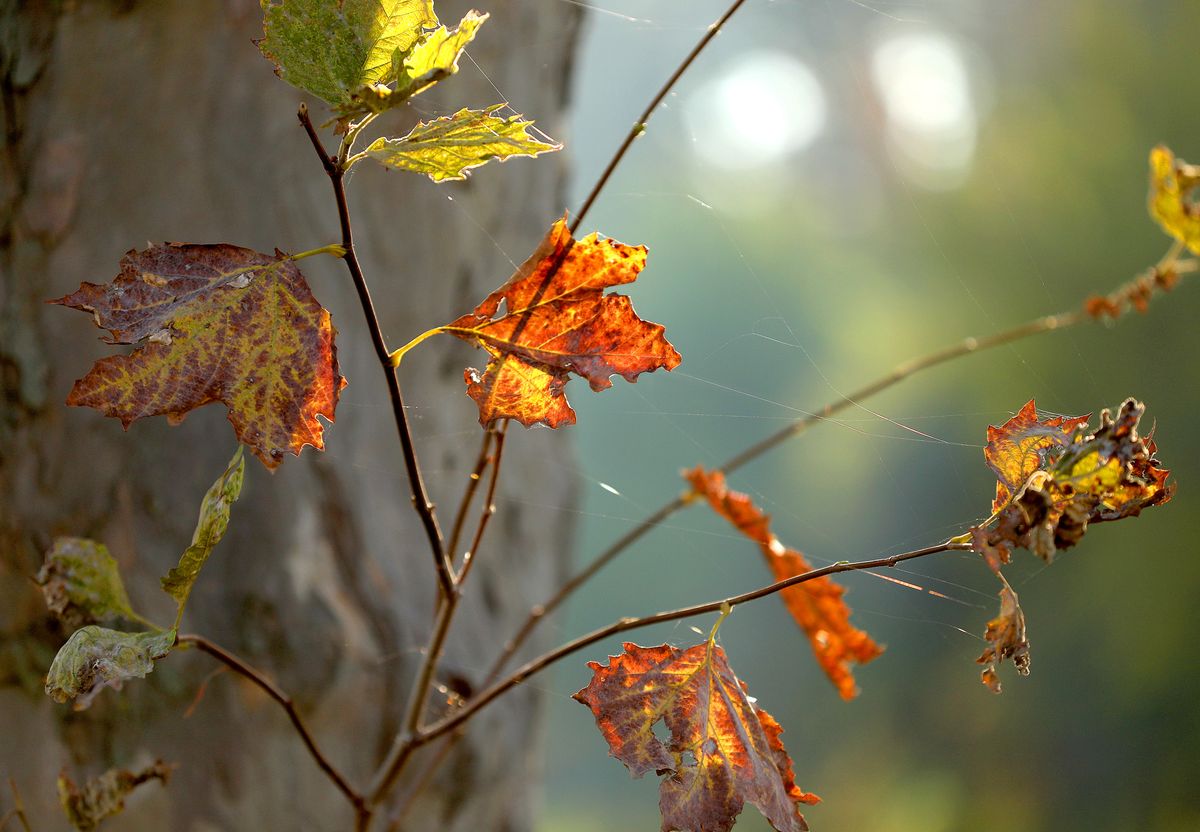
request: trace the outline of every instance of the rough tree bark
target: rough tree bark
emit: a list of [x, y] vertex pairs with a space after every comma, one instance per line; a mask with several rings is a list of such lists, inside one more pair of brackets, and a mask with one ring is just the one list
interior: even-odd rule
[[[53, 781], [64, 764], [77, 778], [162, 757], [179, 766], [169, 787], [145, 786], [109, 829], [348, 829], [352, 813], [312, 762], [276, 705], [195, 650], [174, 653], [147, 679], [101, 695], [90, 710], [76, 714], [42, 694], [42, 678], [64, 634], [48, 616], [30, 579], [57, 534], [104, 540], [121, 563], [136, 606], [169, 621], [171, 605], [156, 583], [189, 541], [199, 499], [235, 448], [220, 405], [204, 408], [173, 429], [160, 418], [137, 423], [125, 434], [115, 420], [62, 404], [71, 383], [110, 350], [86, 317], [42, 302], [73, 290], [83, 280], [108, 281], [122, 252], [151, 241], [230, 242], [263, 250], [303, 250], [338, 240], [330, 186], [294, 116], [302, 95], [276, 78], [250, 41], [261, 32], [258, 4], [250, 0], [0, 2], [4, 145], [0, 181], [0, 775], [14, 777], [37, 829], [61, 828]], [[296, 698], [328, 755], [362, 788], [391, 737], [429, 625], [435, 587], [431, 559], [410, 499], [383, 379], [342, 264], [319, 257], [302, 264], [318, 298], [333, 311], [346, 387], [323, 455], [310, 449], [272, 475], [252, 459], [230, 529], [196, 588], [184, 623], [264, 669]], [[464, 185], [443, 186], [362, 166], [348, 184], [361, 255], [392, 344], [453, 318], [509, 275], [564, 207], [562, 156], [486, 167]], [[501, 640], [558, 578], [568, 542], [567, 512], [539, 510], [571, 501], [564, 434], [516, 430], [510, 437], [497, 515], [448, 649], [445, 669], [477, 684]], [[419, 103], [425, 113], [506, 100], [559, 137], [579, 10], [573, 4], [489, 0], [490, 19], [457, 78]], [[412, 829], [523, 829], [531, 823], [529, 771], [537, 745], [537, 696], [527, 689], [485, 713], [415, 811]], [[423, 347], [406, 362], [402, 378], [427, 476], [444, 517], [453, 511], [480, 441], [474, 406], [462, 393], [461, 367], [482, 360], [447, 339]], [[437, 11], [456, 21], [466, 4], [444, 0]], [[406, 111], [387, 124], [393, 134], [418, 115]]]

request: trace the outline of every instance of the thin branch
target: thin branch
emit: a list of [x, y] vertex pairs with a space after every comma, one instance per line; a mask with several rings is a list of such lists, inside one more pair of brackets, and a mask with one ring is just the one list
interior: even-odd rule
[[331, 182], [335, 195], [345, 254], [343, 258], [356, 289], [376, 354], [383, 368], [409, 479], [413, 503], [425, 529], [433, 557], [442, 596], [448, 597], [454, 592], [452, 566], [445, 549], [434, 506], [428, 495], [417, 458], [396, 369], [392, 363], [369, 290], [354, 248], [352, 229], [344, 185], [344, 170], [326, 150], [312, 123], [306, 105], [301, 105], [298, 116]]
[[3, 823], [0, 823], [0, 829], [6, 826], [9, 820], [13, 817], [18, 819], [24, 832], [32, 832], [30, 824], [28, 820], [20, 793], [14, 778], [9, 778], [8, 782], [13, 796], [14, 804], [14, 808], [4, 816]]
[[633, 126], [584, 201], [570, 226], [570, 231], [575, 232], [635, 140], [645, 133], [647, 124], [657, 108], [699, 55], [715, 37], [746, 0], [735, 0], [730, 6], [714, 23], [709, 26], [704, 35], [684, 59], [652, 99]]
[[178, 644], [190, 644], [213, 657], [256, 685], [285, 710], [293, 726], [317, 764], [352, 805], [359, 815], [370, 813], [364, 797], [354, 789], [320, 749], [294, 705], [293, 700], [262, 673], [222, 647], [202, 636], [194, 634], [180, 634], [177, 638]]
[[495, 451], [492, 456], [492, 470], [484, 504], [470, 548], [465, 552], [462, 566], [457, 576], [457, 583], [460, 588], [477, 559], [477, 555], [483, 536], [491, 518], [496, 513], [495, 496], [508, 425], [508, 420], [507, 419], [496, 433]]
[[451, 559], [452, 565], [458, 553], [458, 548], [468, 511], [480, 484], [484, 472], [491, 460], [490, 452], [492, 441], [495, 435], [491, 428], [484, 431], [481, 447], [456, 513], [452, 529], [446, 549]]

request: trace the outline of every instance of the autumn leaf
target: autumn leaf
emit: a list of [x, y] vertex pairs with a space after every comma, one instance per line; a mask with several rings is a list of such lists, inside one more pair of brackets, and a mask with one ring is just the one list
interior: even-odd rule
[[605, 288], [634, 282], [645, 265], [647, 249], [600, 238], [596, 233], [576, 242], [563, 219], [554, 224], [537, 249], [505, 284], [491, 294], [472, 312], [439, 329], [485, 349], [492, 356], [484, 373], [469, 368], [465, 375], [469, 394], [479, 406], [479, 422], [485, 426], [499, 419], [514, 418], [528, 427], [539, 422], [553, 428], [575, 422], [575, 414], [564, 396], [564, 388], [571, 372], [587, 380], [595, 392], [608, 388], [615, 373], [634, 383], [642, 372], [678, 367], [681, 358], [664, 336], [664, 327], [638, 319], [628, 296], [604, 293]]
[[[792, 616], [807, 636], [819, 664], [844, 699], [852, 699], [858, 693], [850, 666], [851, 662], [866, 664], [884, 651], [870, 636], [850, 623], [851, 610], [842, 598], [846, 589], [828, 577], [819, 577], [782, 590], [779, 594]], [[813, 568], [801, 552], [787, 547], [770, 531], [770, 517], [759, 510], [747, 495], [728, 489], [722, 471], [707, 472], [698, 467], [683, 474], [696, 494], [705, 497], [712, 509], [758, 545], [777, 582], [808, 572]]]
[[1151, 180], [1149, 207], [1151, 215], [1167, 233], [1187, 246], [1193, 253], [1200, 254], [1200, 179], [1200, 166], [1188, 164], [1176, 158], [1168, 148], [1160, 145], [1152, 150], [1150, 156]]
[[176, 600], [178, 606], [175, 627], [179, 626], [184, 608], [196, 579], [212, 551], [224, 534], [228, 525], [231, 506], [240, 494], [244, 475], [244, 460], [240, 444], [223, 474], [214, 482], [203, 498], [198, 521], [191, 544], [184, 552], [179, 561], [161, 580], [162, 588]]
[[125, 254], [117, 277], [105, 286], [85, 282], [76, 293], [50, 302], [91, 312], [98, 327], [111, 331], [110, 344], [140, 344], [132, 354], [101, 358], [86, 376], [75, 383], [66, 403], [92, 407], [120, 420], [126, 428], [138, 418], [164, 414], [175, 425], [193, 409], [212, 402], [224, 402], [237, 437], [270, 469], [278, 467], [286, 451], [298, 455], [305, 445], [323, 449], [323, 427], [317, 416], [333, 421], [338, 396], [345, 382], [339, 372], [330, 313], [318, 304], [296, 264], [281, 253], [269, 255], [230, 245], [197, 245], [169, 243]]
[[155, 661], [166, 656], [174, 646], [176, 634], [174, 630], [129, 633], [90, 625], [75, 631], [58, 652], [47, 675], [44, 691], [59, 704], [75, 698], [75, 710], [84, 710], [106, 686], [119, 690], [126, 679], [144, 677], [153, 670]]
[[[767, 712], [756, 705], [729, 666], [723, 649], [711, 640], [684, 650], [667, 645], [648, 648], [625, 642], [623, 654], [610, 657], [608, 665], [590, 661], [593, 679], [573, 697], [590, 708], [613, 756], [625, 764], [635, 778], [653, 770], [659, 774], [662, 831], [728, 832], [747, 801], [756, 806], [778, 832], [797, 832], [808, 829], [799, 806], [818, 802], [817, 796], [803, 792], [795, 782], [792, 762], [780, 739], [782, 728]], [[671, 736], [666, 744], [655, 736], [653, 728], [662, 719]]]
[[1011, 661], [1020, 675], [1029, 675], [1029, 645], [1026, 634], [1025, 619], [1016, 594], [1007, 584], [1000, 590], [1001, 607], [999, 615], [988, 623], [984, 639], [990, 644], [976, 662], [987, 666], [981, 671], [981, 681], [996, 694], [1002, 692], [996, 665], [1006, 660]]
[[160, 759], [138, 772], [114, 768], [95, 778], [88, 780], [81, 789], [63, 769], [58, 778], [57, 783], [60, 804], [73, 828], [82, 832], [88, 832], [97, 828], [101, 821], [123, 811], [125, 798], [137, 787], [152, 780], [158, 780], [166, 787], [173, 768]]
[[49, 610], [71, 630], [89, 624], [110, 624], [122, 619], [132, 621], [140, 620], [132, 608], [120, 575], [117, 563], [103, 544], [83, 538], [60, 537], [56, 539], [36, 577]]
[[262, 0], [264, 15], [264, 36], [258, 43], [263, 55], [276, 64], [276, 73], [289, 83], [314, 94], [334, 106], [350, 104], [354, 93], [362, 88], [392, 82], [402, 57], [418, 40], [426, 29], [439, 25], [430, 0]]
[[999, 427], [989, 426], [984, 454], [987, 465], [996, 473], [998, 481], [993, 506], [994, 512], [1002, 508], [1016, 491], [1022, 487], [1031, 475], [1042, 467], [1048, 452], [1066, 446], [1076, 428], [1086, 425], [1091, 416], [1073, 417], [1054, 417], [1043, 420], [1038, 419], [1034, 400], [1030, 399], [1016, 415]]
[[388, 167], [424, 174], [436, 182], [466, 179], [469, 170], [493, 160], [503, 161], [514, 156], [534, 157], [542, 153], [560, 149], [561, 145], [544, 142], [531, 136], [528, 131], [534, 123], [516, 115], [505, 118], [494, 114], [506, 105], [500, 104], [484, 110], [464, 109], [450, 116], [418, 124], [403, 138], [380, 138], [371, 143], [361, 155], [375, 159]]

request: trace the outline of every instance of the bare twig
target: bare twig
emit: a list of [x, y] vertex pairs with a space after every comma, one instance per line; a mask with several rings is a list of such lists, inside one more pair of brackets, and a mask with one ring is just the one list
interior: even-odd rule
[[32, 832], [19, 790], [14, 779], [10, 777], [8, 781], [13, 797], [14, 807], [0, 819], [0, 830], [2, 830], [7, 826], [8, 822], [14, 818], [18, 820], [24, 832]]
[[360, 816], [365, 813], [369, 815], [369, 809], [363, 796], [349, 784], [345, 778], [320, 749], [296, 708], [292, 699], [262, 673], [222, 647], [202, 636], [195, 634], [181, 634], [176, 638], [179, 644], [190, 644], [211, 656], [256, 685], [285, 710], [293, 726], [317, 764], [352, 805]]
[[500, 464], [503, 454], [508, 424], [507, 419], [496, 433], [495, 450], [492, 456], [492, 471], [482, 510], [470, 548], [465, 552], [463, 562], [457, 576], [457, 584], [461, 587], [477, 558], [476, 556], [486, 529], [496, 510], [494, 501], [498, 478]]
[[491, 460], [490, 452], [494, 434], [494, 430], [488, 429], [483, 432], [482, 444], [474, 466], [470, 474], [453, 523], [452, 529], [446, 549], [453, 565], [458, 555], [458, 548], [468, 512], [483, 476], [483, 474]]
[[390, 398], [412, 492], [413, 503], [425, 529], [434, 560], [442, 596], [447, 597], [453, 593], [452, 566], [444, 545], [433, 504], [428, 496], [413, 442], [400, 387], [397, 368], [393, 367], [369, 290], [354, 248], [352, 229], [344, 185], [344, 168], [326, 150], [312, 123], [306, 105], [301, 105], [298, 116], [331, 182], [334, 191], [345, 252], [343, 258], [356, 289], [376, 354], [385, 373]]

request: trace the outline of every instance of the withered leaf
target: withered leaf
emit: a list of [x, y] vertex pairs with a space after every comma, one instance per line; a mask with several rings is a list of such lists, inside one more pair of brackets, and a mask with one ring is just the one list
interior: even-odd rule
[[76, 785], [64, 769], [58, 777], [57, 784], [60, 803], [71, 825], [80, 832], [88, 832], [97, 828], [100, 822], [123, 811], [125, 798], [138, 786], [148, 781], [157, 779], [166, 787], [173, 767], [158, 759], [155, 763], [137, 772], [114, 768], [95, 778], [88, 780], [82, 788]]
[[984, 454], [987, 464], [996, 474], [998, 479], [992, 511], [997, 511], [1005, 505], [1016, 491], [1022, 487], [1030, 476], [1042, 467], [1048, 451], [1066, 446], [1076, 428], [1087, 424], [1090, 416], [1074, 417], [1054, 417], [1043, 420], [1038, 419], [1035, 403], [1032, 398], [1019, 412], [1000, 427], [989, 426]]
[[645, 264], [646, 247], [626, 245], [594, 234], [576, 242], [563, 219], [556, 222], [535, 252], [504, 285], [488, 296], [475, 310], [441, 329], [486, 350], [492, 356], [484, 373], [471, 369], [465, 374], [469, 394], [478, 404], [481, 425], [511, 417], [528, 427], [539, 422], [552, 428], [575, 422], [575, 414], [562, 392], [571, 372], [587, 380], [595, 392], [611, 387], [610, 375], [618, 374], [633, 383], [641, 373], [663, 368], [670, 370], [680, 364], [680, 356], [664, 337], [664, 327], [638, 319], [627, 296], [603, 293], [606, 288], [634, 282]]
[[1168, 148], [1160, 145], [1152, 150], [1150, 157], [1151, 177], [1149, 211], [1167, 233], [1183, 243], [1194, 253], [1200, 254], [1200, 189], [1200, 166], [1188, 164], [1182, 160], [1176, 158]]
[[1029, 675], [1029, 645], [1026, 635], [1025, 618], [1016, 594], [1009, 586], [1005, 585], [1000, 591], [1001, 607], [999, 615], [988, 623], [984, 638], [990, 644], [976, 661], [987, 666], [981, 671], [981, 681], [995, 693], [1001, 693], [1001, 686], [995, 665], [1010, 659], [1019, 674]]
[[119, 275], [109, 284], [84, 283], [77, 292], [51, 302], [92, 313], [97, 326], [111, 332], [110, 344], [140, 344], [132, 354], [100, 358], [86, 376], [75, 383], [67, 404], [93, 407], [120, 420], [126, 428], [137, 418], [163, 414], [175, 425], [193, 409], [212, 402], [224, 402], [237, 437], [271, 470], [279, 465], [286, 451], [298, 455], [305, 445], [323, 448], [323, 428], [318, 415], [332, 422], [339, 393], [346, 382], [339, 373], [330, 313], [317, 302], [295, 263], [279, 252], [269, 255], [227, 244], [203, 245], [168, 243], [124, 255]]
[[[728, 664], [723, 649], [711, 640], [683, 650], [667, 645], [646, 648], [627, 642], [621, 655], [610, 657], [609, 663], [589, 662], [594, 678], [573, 698], [590, 708], [611, 752], [636, 778], [655, 770], [660, 776], [660, 806], [663, 830], [694, 830], [698, 832], [728, 832], [747, 801], [756, 806], [778, 832], [799, 832], [808, 829], [799, 806], [818, 802], [817, 796], [803, 792], [796, 784], [792, 762], [780, 739], [782, 728], [766, 711], [757, 707]], [[652, 727], [661, 719], [671, 734], [667, 743], [656, 738]]]
[[[863, 664], [879, 656], [884, 651], [867, 633], [850, 624], [851, 610], [843, 599], [845, 588], [826, 575], [788, 588], [779, 593], [786, 607], [807, 636], [819, 664], [845, 700], [852, 699], [858, 693], [850, 666], [852, 662]], [[705, 472], [701, 466], [683, 473], [696, 494], [704, 496], [713, 510], [727, 520], [745, 536], [757, 543], [777, 582], [809, 571], [813, 568], [801, 552], [787, 547], [770, 531], [770, 517], [757, 508], [747, 495], [728, 489], [723, 473], [719, 471]]]
[[56, 539], [36, 577], [49, 610], [71, 630], [92, 623], [109, 624], [122, 619], [136, 622], [139, 618], [133, 610], [119, 573], [117, 563], [103, 544], [84, 538], [61, 537]]
[[59, 650], [47, 675], [44, 691], [59, 704], [75, 698], [75, 710], [85, 710], [105, 686], [120, 690], [125, 680], [131, 678], [143, 678], [153, 670], [155, 661], [166, 656], [174, 646], [176, 634], [174, 630], [130, 633], [89, 625], [74, 632], [70, 638]]

